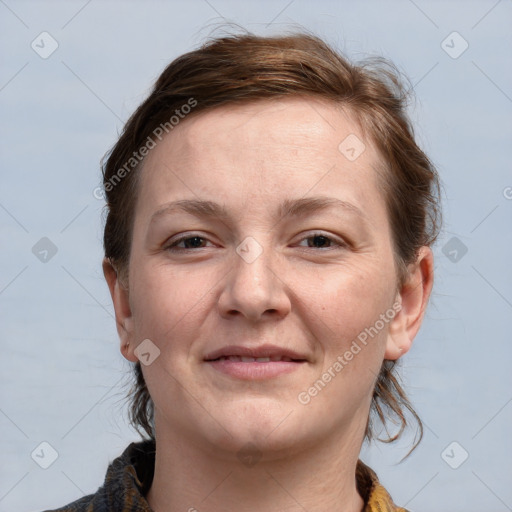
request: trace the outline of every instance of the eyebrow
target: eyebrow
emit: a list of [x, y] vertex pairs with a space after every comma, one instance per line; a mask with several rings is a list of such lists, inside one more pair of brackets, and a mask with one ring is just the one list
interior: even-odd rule
[[[324, 196], [313, 197], [285, 200], [279, 207], [275, 216], [275, 220], [281, 220], [288, 217], [299, 217], [328, 210], [334, 208], [339, 208], [357, 215], [364, 220], [369, 221], [365, 213], [359, 208], [351, 203], [337, 198]], [[177, 200], [166, 204], [157, 210], [151, 217], [149, 224], [153, 223], [157, 219], [163, 216], [176, 212], [183, 212], [197, 217], [208, 218], [216, 218], [225, 222], [229, 222], [230, 216], [226, 208], [218, 203], [207, 200], [186, 199], [182, 200]]]

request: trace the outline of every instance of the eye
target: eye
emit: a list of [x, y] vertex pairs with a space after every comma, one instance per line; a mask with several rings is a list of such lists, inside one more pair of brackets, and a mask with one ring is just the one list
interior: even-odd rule
[[[302, 239], [298, 245], [302, 247], [314, 248], [321, 249], [332, 249], [342, 247], [347, 247], [347, 244], [340, 240], [331, 236], [321, 233], [314, 233]], [[303, 245], [305, 241], [306, 245]]]
[[[339, 248], [348, 247], [346, 243], [339, 239], [322, 233], [315, 233], [303, 238], [298, 244], [298, 246], [303, 247], [326, 250]], [[197, 249], [207, 248], [209, 243], [212, 246], [210, 241], [204, 237], [198, 235], [186, 236], [182, 236], [170, 242], [165, 248], [167, 250], [173, 252], [187, 251]]]
[[176, 252], [186, 250], [200, 249], [205, 247], [208, 242], [206, 238], [196, 235], [191, 236], [182, 236], [172, 242], [166, 246], [166, 250], [168, 250], [172, 252]]

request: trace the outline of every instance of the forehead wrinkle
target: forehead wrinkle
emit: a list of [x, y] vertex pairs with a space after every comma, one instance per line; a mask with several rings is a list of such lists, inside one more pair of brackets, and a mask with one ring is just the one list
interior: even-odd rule
[[[350, 212], [354, 213], [363, 219], [368, 220], [365, 214], [356, 206], [349, 202], [333, 197], [320, 196], [316, 197], [295, 199], [287, 199], [283, 201], [274, 214], [275, 220], [290, 217], [296, 217], [303, 216], [332, 208], [341, 208]], [[231, 217], [225, 206], [210, 200], [184, 199], [170, 202], [164, 205], [151, 215], [150, 223], [162, 216], [177, 211], [181, 211], [199, 217], [212, 217], [227, 222]]]

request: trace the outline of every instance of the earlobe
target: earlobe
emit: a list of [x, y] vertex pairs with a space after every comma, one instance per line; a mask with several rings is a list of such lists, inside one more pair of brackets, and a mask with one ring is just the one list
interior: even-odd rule
[[134, 355], [133, 330], [133, 319], [129, 301], [129, 295], [127, 287], [122, 283], [116, 270], [109, 259], [104, 258], [102, 264], [103, 272], [109, 288], [115, 312], [115, 316], [117, 331], [120, 339], [121, 351], [124, 357], [130, 361], [135, 362], [139, 359]]
[[406, 334], [406, 330], [401, 328], [395, 332], [391, 332], [391, 328], [388, 333], [388, 337], [386, 345], [386, 349], [384, 358], [391, 360], [397, 360], [403, 355], [408, 352], [412, 345], [412, 341]]
[[407, 277], [397, 299], [401, 301], [401, 308], [390, 323], [386, 345], [385, 359], [396, 360], [407, 352], [411, 347], [414, 339], [421, 325], [433, 285], [433, 253], [429, 247], [424, 246], [420, 248], [416, 262], [409, 265]]

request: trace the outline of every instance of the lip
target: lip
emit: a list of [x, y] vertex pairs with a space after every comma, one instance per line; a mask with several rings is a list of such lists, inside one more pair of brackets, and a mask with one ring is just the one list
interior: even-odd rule
[[[208, 354], [204, 359], [206, 363], [217, 371], [242, 380], [263, 380], [277, 377], [295, 371], [307, 362], [307, 358], [303, 355], [288, 349], [283, 348], [273, 345], [262, 345], [254, 348], [231, 345], [214, 351]], [[238, 360], [222, 359], [230, 356], [261, 358], [273, 358], [282, 357], [291, 359], [284, 361], [275, 361], [259, 362], [257, 361], [245, 362]]]
[[[240, 356], [259, 358], [266, 357], [286, 357], [291, 359], [295, 362], [303, 362], [307, 361], [307, 357], [303, 354], [275, 345], [266, 344], [255, 347], [247, 347], [235, 345], [229, 345], [213, 351], [206, 355], [204, 361], [211, 362], [221, 357]], [[266, 363], [258, 363], [262, 365]]]

